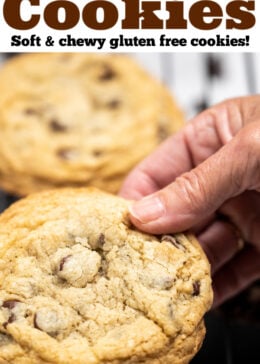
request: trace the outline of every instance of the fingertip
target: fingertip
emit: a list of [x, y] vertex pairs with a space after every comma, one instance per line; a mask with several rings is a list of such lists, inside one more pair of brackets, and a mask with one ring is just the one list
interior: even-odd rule
[[144, 198], [139, 201], [133, 202], [133, 204], [129, 206], [130, 219], [134, 226], [135, 226], [140, 230], [152, 234], [157, 234], [172, 233], [172, 218], [167, 217], [166, 212], [165, 206], [157, 195], [152, 196], [148, 196]]
[[155, 221], [164, 216], [166, 212], [165, 206], [164, 205], [159, 197], [155, 195], [151, 195], [143, 198], [140, 200], [135, 202], [129, 207], [129, 211], [134, 220], [142, 224], [147, 224]]
[[171, 233], [158, 221], [159, 222], [155, 221], [150, 223], [145, 223], [139, 222], [141, 221], [137, 219], [132, 215], [130, 213], [130, 220], [135, 227], [139, 230], [145, 233], [156, 235], [167, 233]]

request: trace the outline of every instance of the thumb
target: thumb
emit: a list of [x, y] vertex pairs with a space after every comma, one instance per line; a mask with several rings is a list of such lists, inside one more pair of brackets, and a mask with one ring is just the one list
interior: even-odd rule
[[257, 184], [260, 180], [257, 165], [259, 165], [260, 155], [260, 123], [252, 123], [243, 129], [227, 144], [197, 167], [179, 177], [172, 183], [163, 189], [136, 202], [130, 207], [130, 217], [134, 225], [144, 231], [155, 234], [170, 233], [186, 230], [209, 216], [219, 208], [224, 202], [248, 189], [258, 188]]

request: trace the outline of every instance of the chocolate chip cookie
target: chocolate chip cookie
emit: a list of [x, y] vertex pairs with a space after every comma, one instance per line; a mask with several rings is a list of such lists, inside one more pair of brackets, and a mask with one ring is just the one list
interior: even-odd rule
[[32, 195], [15, 203], [0, 216], [0, 364], [37, 364], [41, 363], [70, 364], [181, 364], [188, 363], [200, 347], [204, 336], [203, 316], [210, 306], [212, 298], [209, 264], [194, 236], [181, 234], [158, 236], [147, 235], [136, 230], [128, 219], [128, 202], [118, 197], [90, 188], [49, 190]]
[[16, 195], [23, 195], [49, 188], [67, 186], [77, 187], [91, 185], [113, 192], [117, 192], [125, 175], [142, 159], [148, 154], [165, 138], [179, 129], [183, 124], [183, 117], [168, 91], [143, 70], [131, 58], [122, 55], [88, 54], [66, 54], [55, 53], [22, 55], [8, 61], [0, 70], [0, 127], [1, 133], [0, 156], [0, 187]]

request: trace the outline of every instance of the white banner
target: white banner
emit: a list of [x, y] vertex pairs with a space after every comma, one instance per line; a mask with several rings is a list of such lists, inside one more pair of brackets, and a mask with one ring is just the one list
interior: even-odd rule
[[55, 52], [60, 51], [89, 52], [189, 52], [260, 52], [259, 36], [260, 32], [259, 23], [259, 1], [200, 1], [148, 0], [144, 1], [138, 0], [58, 0], [2, 0], [0, 12], [1, 35], [0, 52]]

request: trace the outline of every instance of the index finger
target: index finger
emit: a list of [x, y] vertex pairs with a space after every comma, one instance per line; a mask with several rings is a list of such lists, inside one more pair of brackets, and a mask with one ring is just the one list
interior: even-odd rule
[[245, 119], [249, 122], [260, 116], [259, 100], [259, 96], [247, 97], [229, 100], [213, 107], [203, 112], [192, 120], [179, 132], [169, 138], [163, 143], [150, 155], [139, 164], [129, 175], [126, 179], [121, 188], [120, 195], [126, 198], [136, 200], [155, 192], [173, 182], [177, 177], [193, 168], [205, 160], [233, 138], [238, 131], [243, 127]]
[[124, 182], [119, 195], [129, 199], [139, 199], [156, 191], [162, 188], [175, 179], [177, 175], [182, 173], [186, 170], [192, 169], [192, 163], [184, 139], [183, 141], [184, 133], [180, 132], [169, 138], [164, 142], [150, 155], [141, 162], [129, 175]]

